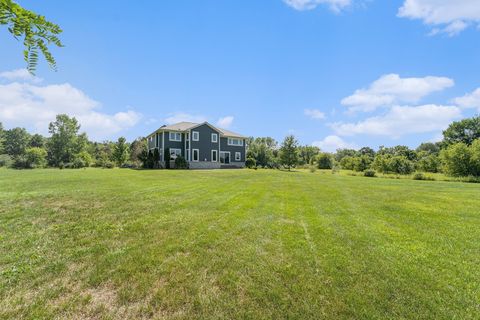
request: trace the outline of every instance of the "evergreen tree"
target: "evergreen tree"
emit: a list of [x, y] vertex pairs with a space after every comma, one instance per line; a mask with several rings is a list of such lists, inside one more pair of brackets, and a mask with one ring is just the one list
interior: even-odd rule
[[121, 167], [124, 163], [125, 164], [128, 159], [129, 155], [128, 153], [129, 147], [124, 137], [120, 137], [114, 147], [113, 154], [113, 160], [116, 162], [117, 166]]
[[298, 161], [298, 143], [294, 136], [290, 135], [285, 138], [280, 149], [280, 160], [281, 164], [289, 170], [297, 165]]

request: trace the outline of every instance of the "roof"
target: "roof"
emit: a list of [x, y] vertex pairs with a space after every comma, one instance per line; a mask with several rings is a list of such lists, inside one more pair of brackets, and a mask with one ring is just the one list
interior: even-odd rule
[[201, 125], [206, 124], [220, 132], [222, 136], [237, 138], [248, 138], [238, 133], [237, 133], [224, 129], [216, 127], [207, 122], [202, 123], [184, 122], [179, 122], [179, 123], [168, 125], [164, 125], [151, 134], [149, 136], [159, 131], [178, 131], [182, 132], [190, 130]]

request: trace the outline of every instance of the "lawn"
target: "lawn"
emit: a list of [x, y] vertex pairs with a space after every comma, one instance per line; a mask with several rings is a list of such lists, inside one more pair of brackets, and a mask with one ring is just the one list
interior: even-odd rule
[[334, 175], [330, 173], [290, 172], [261, 170], [187, 171], [138, 171], [125, 169], [49, 170], [14, 171], [0, 169], [0, 318], [25, 319], [54, 318], [134, 319], [141, 318], [176, 319], [280, 319], [284, 318], [307, 319], [476, 319], [480, 318], [480, 185], [453, 182], [398, 180]]

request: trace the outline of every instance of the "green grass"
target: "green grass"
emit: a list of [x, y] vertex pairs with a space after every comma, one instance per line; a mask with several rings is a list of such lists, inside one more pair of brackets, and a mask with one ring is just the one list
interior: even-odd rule
[[480, 319], [480, 185], [450, 182], [377, 179], [320, 173], [259, 170], [185, 171], [89, 170], [25, 170], [0, 170], [0, 318], [25, 319], [54, 318], [134, 319], [141, 318], [182, 319], [208, 318], [227, 319], [279, 319], [283, 318], [312, 319]]

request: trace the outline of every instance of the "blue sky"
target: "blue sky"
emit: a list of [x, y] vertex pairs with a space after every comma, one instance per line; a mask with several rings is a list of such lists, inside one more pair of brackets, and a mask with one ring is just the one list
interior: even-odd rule
[[0, 121], [7, 127], [20, 126], [46, 134], [46, 127], [56, 113], [68, 113], [77, 117], [91, 138], [98, 140], [126, 137], [130, 139], [147, 134], [166, 122], [181, 120], [209, 121], [250, 136], [271, 136], [279, 140], [292, 132], [302, 144], [315, 144], [330, 152], [338, 147], [354, 147], [405, 144], [413, 147], [424, 141], [438, 140], [442, 131], [451, 121], [477, 114], [480, 109], [480, 41], [480, 3], [476, 0], [447, 1], [443, 0], [266, 0], [220, 1], [216, 0], [146, 1], [65, 1], [59, 0], [37, 1], [21, 0], [20, 4], [46, 16], [63, 28], [62, 40], [66, 47], [53, 50], [58, 64], [58, 72], [53, 72], [42, 62], [34, 79], [23, 72], [22, 47], [4, 29], [0, 34]]

